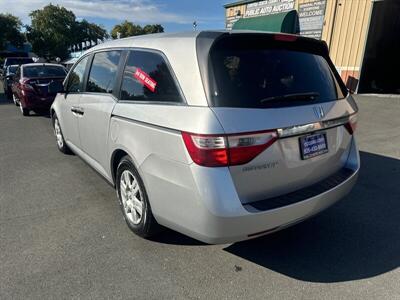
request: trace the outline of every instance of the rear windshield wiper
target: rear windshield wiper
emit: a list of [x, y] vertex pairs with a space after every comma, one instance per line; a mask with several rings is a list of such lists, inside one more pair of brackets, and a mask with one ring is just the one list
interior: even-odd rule
[[260, 100], [260, 103], [273, 102], [277, 101], [292, 100], [307, 100], [312, 101], [317, 100], [320, 95], [319, 93], [315, 92], [310, 92], [308, 93], [298, 93], [282, 95], [269, 97]]

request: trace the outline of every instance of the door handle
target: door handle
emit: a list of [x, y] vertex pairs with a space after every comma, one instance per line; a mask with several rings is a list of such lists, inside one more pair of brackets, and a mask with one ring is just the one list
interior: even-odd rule
[[71, 107], [71, 112], [75, 114], [83, 116], [84, 114], [84, 109], [80, 107]]

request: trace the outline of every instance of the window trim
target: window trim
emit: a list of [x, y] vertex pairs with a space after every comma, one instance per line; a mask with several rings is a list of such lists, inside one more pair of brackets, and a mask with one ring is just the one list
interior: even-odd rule
[[[84, 58], [88, 57], [88, 59], [83, 77], [84, 82], [83, 91], [77, 92], [66, 92], [66, 94], [90, 94], [102, 96], [107, 95], [111, 96], [115, 102], [136, 104], [155, 105], [189, 106], [177, 77], [166, 55], [161, 50], [149, 48], [137, 47], [108, 47], [106, 48], [97, 49], [83, 55], [79, 59], [70, 69], [63, 83], [65, 89], [66, 88], [71, 73], [75, 68]], [[123, 81], [123, 76], [127, 60], [131, 51], [139, 51], [150, 52], [158, 54], [163, 58], [178, 90], [181, 100], [180, 102], [164, 101], [138, 101], [121, 99], [120, 94]], [[118, 51], [118, 50], [122, 51], [120, 62], [118, 69], [115, 89], [114, 89], [112, 94], [105, 93], [87, 92], [86, 90], [87, 82], [89, 78], [89, 73], [95, 53], [110, 51]], [[87, 66], [90, 62], [90, 67]]]
[[[184, 106], [188, 106], [187, 101], [182, 90], [176, 75], [166, 55], [161, 51], [156, 49], [137, 47], [124, 48], [127, 50], [125, 60], [121, 70], [120, 84], [119, 86], [117, 100], [118, 98], [118, 102], [125, 103], [139, 104], [154, 105], [152, 104], [159, 105], [165, 105]], [[130, 100], [122, 99], [121, 96], [122, 87], [125, 68], [130, 54], [130, 53], [134, 51], [139, 51], [157, 54], [161, 56], [164, 60], [169, 71], [180, 96], [181, 101], [177, 102], [171, 101], [150, 101]]]

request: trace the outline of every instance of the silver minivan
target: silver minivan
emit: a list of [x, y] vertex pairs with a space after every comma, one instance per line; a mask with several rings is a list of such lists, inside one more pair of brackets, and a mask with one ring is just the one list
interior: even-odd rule
[[325, 209], [347, 194], [356, 181], [360, 163], [354, 133], [357, 121], [357, 105], [348, 92], [329, 57], [326, 43], [294, 35], [242, 31], [204, 31], [200, 32], [158, 34], [117, 40], [99, 45], [89, 50], [75, 63], [62, 86], [56, 83], [50, 84], [49, 89], [59, 92], [51, 108], [51, 114], [58, 147], [64, 153], [73, 152], [82, 158], [116, 188], [120, 206], [128, 226], [138, 235], [148, 237], [159, 231], [162, 225], [207, 243], [226, 243], [249, 239], [279, 230], [299, 222]]

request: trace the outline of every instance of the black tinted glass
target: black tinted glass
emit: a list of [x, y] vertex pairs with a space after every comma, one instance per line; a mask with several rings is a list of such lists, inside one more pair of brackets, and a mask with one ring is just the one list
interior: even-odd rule
[[56, 66], [30, 66], [28, 67], [23, 67], [23, 73], [24, 77], [32, 78], [35, 77], [61, 77], [66, 76], [66, 72], [65, 68]]
[[83, 78], [88, 58], [89, 57], [85, 57], [78, 63], [70, 73], [68, 79], [67, 91], [70, 92], [81, 92], [83, 88]]
[[121, 56], [121, 51], [110, 51], [104, 52], [96, 53], [93, 60], [92, 66], [90, 71], [89, 78], [86, 90], [89, 92], [112, 93], [117, 75], [119, 61]]
[[215, 80], [212, 92], [213, 105], [227, 107], [264, 108], [319, 103], [335, 100], [344, 97], [329, 65], [325, 58], [317, 54], [299, 50], [292, 46], [290, 50], [280, 46], [262, 47], [244, 43], [237, 44], [231, 41], [225, 44], [222, 40], [211, 52], [211, 60], [214, 72]]
[[33, 62], [32, 58], [7, 58], [6, 65], [20, 65], [24, 64], [33, 63]]
[[139, 51], [131, 51], [128, 58], [127, 63], [125, 67], [121, 92], [121, 100], [147, 101], [176, 102], [181, 102], [181, 97], [173, 78], [163, 57], [159, 54], [151, 52]]

